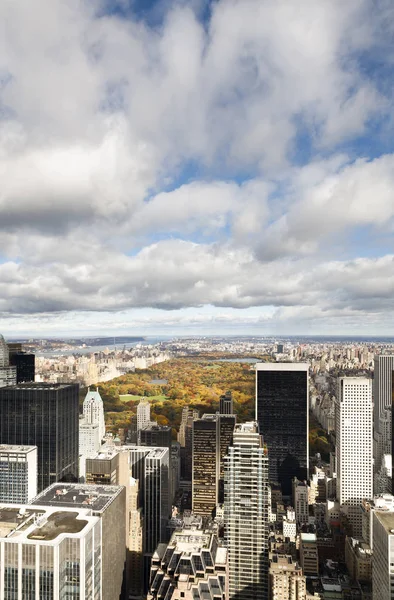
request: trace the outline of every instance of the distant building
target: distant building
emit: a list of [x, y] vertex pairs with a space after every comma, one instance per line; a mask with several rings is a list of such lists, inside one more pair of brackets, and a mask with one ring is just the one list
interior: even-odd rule
[[293, 500], [295, 511], [295, 516], [296, 520], [299, 525], [306, 524], [308, 523], [309, 514], [308, 495], [308, 486], [306, 482], [300, 482], [296, 477], [293, 481]]
[[292, 556], [288, 555], [274, 554], [270, 560], [269, 575], [270, 600], [306, 600], [306, 579], [299, 564], [293, 561]]
[[31, 446], [0, 445], [0, 502], [5, 503], [26, 504], [36, 496], [37, 492], [37, 446]]
[[170, 426], [159, 425], [155, 422], [149, 421], [142, 424], [138, 431], [138, 445], [142, 446], [161, 447], [165, 447], [170, 448], [172, 440], [172, 430]]
[[301, 533], [300, 540], [300, 561], [301, 565], [304, 575], [309, 576], [318, 576], [319, 572], [319, 563], [318, 554], [317, 537], [315, 533]]
[[361, 505], [363, 499], [373, 499], [373, 409], [371, 380], [366, 378], [345, 377], [339, 379], [336, 406], [336, 457], [337, 479], [337, 497], [352, 526], [354, 537], [360, 538], [362, 534]]
[[[94, 521], [97, 525], [97, 537], [86, 536], [87, 554], [83, 552], [78, 543], [69, 542], [69, 550], [70, 554], [66, 553], [64, 568], [70, 571], [61, 570], [59, 580], [65, 585], [63, 599], [83, 597], [78, 590], [79, 585], [85, 583], [85, 594], [88, 587], [90, 598], [104, 600], [119, 600], [122, 589], [123, 575], [126, 556], [125, 518], [126, 504], [126, 489], [121, 486], [99, 486], [75, 484], [54, 484], [45, 490], [29, 505], [32, 509], [40, 506], [45, 507], [50, 507], [56, 511], [55, 516], [62, 512], [66, 516], [76, 510], [87, 509], [91, 515], [99, 519]], [[89, 569], [89, 576], [93, 573], [95, 583], [86, 582], [79, 574], [84, 568]], [[62, 521], [59, 514], [58, 526], [54, 525], [51, 529], [51, 535], [62, 529]], [[49, 594], [48, 598], [56, 600], [59, 596]], [[58, 565], [55, 561], [52, 565], [53, 570], [57, 569]], [[93, 585], [99, 590], [92, 592]], [[78, 584], [77, 588], [73, 589], [73, 584]], [[37, 534], [39, 539], [40, 533], [38, 529]], [[56, 559], [60, 555], [55, 553]], [[101, 583], [101, 596], [99, 591]], [[55, 577], [59, 576], [56, 571]], [[43, 598], [41, 594], [37, 597]]]
[[9, 364], [16, 368], [16, 383], [27, 383], [35, 381], [35, 354], [24, 352], [21, 344], [8, 343], [9, 353]]
[[192, 480], [192, 503], [194, 513], [204, 516], [210, 516], [218, 504], [223, 502], [224, 472], [224, 458], [231, 443], [236, 420], [235, 415], [222, 415], [218, 414], [204, 414], [202, 418], [193, 421], [193, 457]]
[[79, 407], [79, 389], [77, 384], [56, 384], [30, 383], [0, 388], [0, 444], [31, 445], [37, 446], [38, 452], [38, 461], [37, 465], [38, 477], [37, 485], [39, 492], [55, 482], [61, 481], [65, 477], [78, 478]]
[[150, 576], [150, 589], [148, 595], [148, 600], [158, 600], [164, 598], [168, 600], [177, 600], [181, 598], [187, 600], [228, 600], [228, 568], [227, 549], [219, 546], [217, 534], [212, 531], [193, 528], [184, 528], [174, 532], [168, 544], [160, 544], [153, 555]]
[[225, 540], [229, 555], [229, 588], [230, 598], [245, 600], [268, 600], [268, 541], [270, 501], [268, 478], [268, 458], [256, 421], [236, 425], [232, 443], [225, 458], [224, 515], [226, 525], [225, 532]]
[[261, 433], [268, 448], [270, 458], [269, 465], [269, 473], [270, 481], [281, 484], [283, 495], [291, 496], [292, 481], [295, 476], [301, 481], [308, 479], [309, 447], [308, 437], [309, 419], [308, 375], [309, 365], [305, 363], [256, 363], [256, 418], [259, 424]]
[[0, 335], [0, 388], [11, 385], [15, 385], [17, 380], [16, 370], [16, 366], [10, 366], [9, 357], [9, 351], [8, 346], [4, 339], [2, 335]]
[[182, 410], [182, 415], [180, 427], [177, 438], [181, 448], [181, 479], [192, 482], [192, 474], [193, 430], [193, 421], [199, 418], [199, 414], [198, 411], [191, 409], [186, 405]]
[[137, 432], [146, 424], [150, 423], [150, 404], [148, 400], [142, 398], [139, 403], [137, 407]]
[[94, 391], [89, 388], [84, 400], [83, 405], [83, 412], [85, 423], [98, 425], [100, 442], [105, 436], [106, 431], [105, 426], [105, 422], [103, 401], [98, 390]]
[[224, 395], [220, 396], [220, 406], [219, 410], [220, 414], [225, 415], [232, 415], [233, 413], [233, 402], [232, 393], [231, 391], [227, 391]]

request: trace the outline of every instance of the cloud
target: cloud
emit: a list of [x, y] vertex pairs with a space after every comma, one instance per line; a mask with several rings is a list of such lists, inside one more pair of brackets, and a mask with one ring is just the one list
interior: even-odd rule
[[[367, 55], [390, 66], [388, 25], [367, 1], [321, 2], [219, 0], [204, 21], [204, 3], [167, 2], [151, 22], [123, 7], [123, 13], [77, 1], [41, 0], [38, 7], [18, 0], [0, 5], [0, 18], [7, 23], [7, 31], [0, 41], [0, 280], [1, 289], [0, 310], [5, 315], [42, 315], [67, 313], [142, 310], [201, 311], [205, 305], [228, 311], [248, 311], [253, 307], [273, 307], [278, 323], [309, 311], [315, 321], [350, 312], [353, 320], [359, 314], [390, 311], [392, 257], [388, 247], [373, 259], [364, 251], [374, 242], [374, 231], [392, 239], [394, 155], [358, 154], [356, 141], [371, 134], [379, 147], [379, 124], [392, 118], [391, 88], [368, 68]], [[358, 230], [364, 230], [364, 239], [354, 240]], [[384, 16], [391, 7], [380, 0]]]

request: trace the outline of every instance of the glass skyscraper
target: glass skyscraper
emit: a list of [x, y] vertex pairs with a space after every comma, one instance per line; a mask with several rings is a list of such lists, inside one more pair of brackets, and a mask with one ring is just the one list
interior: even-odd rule
[[37, 445], [38, 453], [37, 471], [38, 475], [37, 488], [39, 492], [53, 483], [60, 481], [66, 476], [78, 477], [78, 449], [79, 441], [78, 437], [79, 419], [79, 384], [21, 384], [0, 388], [0, 444], [29, 445]]
[[308, 436], [309, 417], [308, 410], [308, 363], [257, 363], [256, 368], [256, 418], [259, 424], [260, 431], [269, 450], [269, 476], [270, 482], [280, 483], [284, 496], [290, 496], [292, 489], [292, 480], [295, 476], [300, 480], [305, 480], [308, 475], [308, 455], [309, 451]]

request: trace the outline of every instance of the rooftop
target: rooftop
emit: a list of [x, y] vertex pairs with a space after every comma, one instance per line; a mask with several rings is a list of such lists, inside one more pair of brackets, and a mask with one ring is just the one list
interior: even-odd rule
[[11, 390], [36, 390], [34, 391], [41, 390], [58, 390], [76, 386], [79, 384], [73, 383], [45, 383], [41, 382], [37, 383], [30, 382], [32, 383], [22, 383], [1, 388], [0, 387], [1, 391]]
[[309, 363], [277, 362], [275, 363], [256, 363], [255, 367], [257, 371], [302, 371], [309, 372]]
[[33, 451], [37, 451], [37, 446], [12, 445], [8, 445], [2, 444], [0, 446], [0, 453], [10, 453], [27, 454]]
[[376, 511], [375, 514], [376, 518], [380, 521], [383, 526], [388, 534], [393, 535], [394, 535], [394, 512], [390, 512]]
[[87, 526], [91, 529], [98, 521], [98, 517], [91, 516], [91, 510], [72, 509], [68, 510], [56, 510], [50, 507], [23, 505], [8, 505], [0, 505], [0, 538], [17, 539], [17, 541], [32, 540], [39, 542], [48, 542], [54, 540], [63, 534], [70, 535], [79, 535]]
[[114, 499], [123, 490], [123, 486], [112, 485], [114, 486], [82, 484], [63, 484], [55, 483], [39, 494], [30, 504], [35, 505], [54, 506], [58, 507], [89, 508], [96, 513], [99, 512], [104, 512]]

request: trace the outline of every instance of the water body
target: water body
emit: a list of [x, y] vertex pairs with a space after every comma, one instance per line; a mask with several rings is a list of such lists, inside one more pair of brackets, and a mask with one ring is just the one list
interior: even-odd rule
[[240, 363], [245, 363], [254, 364], [258, 362], [261, 362], [261, 359], [255, 358], [244, 358], [241, 357], [237, 358], [229, 358], [217, 359], [212, 362], [221, 362]]
[[168, 381], [167, 379], [153, 379], [148, 382], [148, 383], [154, 385], [165, 385], [169, 382]]
[[36, 352], [36, 356], [45, 357], [78, 355], [86, 355], [105, 351], [107, 349], [112, 352], [116, 350], [122, 350], [125, 345], [126, 350], [137, 345], [145, 346], [154, 345], [168, 340], [168, 337], [146, 337], [145, 341], [140, 341], [124, 343], [109, 343], [105, 345], [80, 347], [82, 348], [76, 347], [69, 349], [50, 350], [46, 352]]

